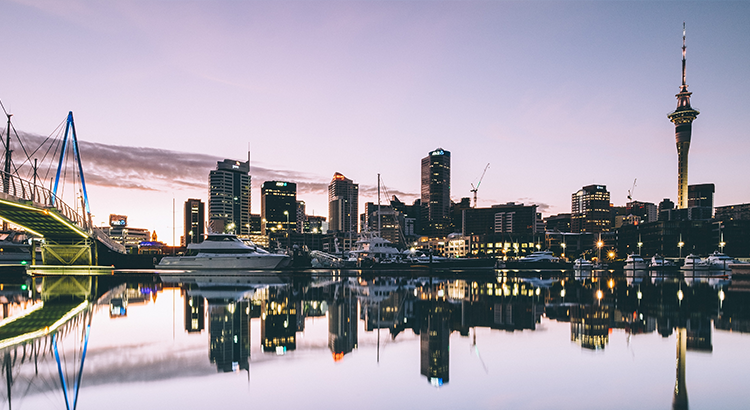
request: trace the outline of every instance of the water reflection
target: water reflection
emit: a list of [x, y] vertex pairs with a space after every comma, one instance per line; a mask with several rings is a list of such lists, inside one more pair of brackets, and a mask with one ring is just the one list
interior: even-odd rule
[[[311, 354], [318, 345], [338, 363], [361, 363], [356, 357], [367, 356], [370, 363], [395, 360], [392, 354], [381, 356], [382, 347], [414, 342], [413, 357], [419, 361], [405, 371], [432, 385], [449, 389], [467, 382], [460, 360], [467, 360], [450, 347], [453, 333], [470, 338], [473, 351], [478, 357], [477, 330], [486, 335], [499, 331], [511, 338], [514, 332], [529, 332], [540, 339], [552, 323], [565, 323], [565, 337], [547, 340], [558, 346], [568, 345], [581, 352], [597, 351], [596, 358], [620, 347], [624, 338], [629, 346], [650, 334], [660, 338], [675, 338], [676, 354], [672, 408], [688, 409], [687, 370], [689, 352], [705, 355], [728, 347], [714, 341], [714, 330], [750, 332], [750, 293], [743, 279], [687, 280], [677, 275], [624, 275], [620, 272], [596, 271], [588, 275], [501, 272], [477, 277], [419, 277], [405, 273], [394, 276], [368, 276], [356, 271], [349, 274], [338, 272], [318, 272], [313, 275], [250, 277], [246, 275], [190, 275], [183, 277], [141, 277], [123, 282], [124, 278], [36, 278], [24, 292], [19, 285], [14, 293], [4, 292], [3, 317], [21, 317], [22, 312], [43, 302], [48, 312], [54, 307], [75, 307], [84, 301], [107, 310], [105, 319], [124, 324], [137, 319], [137, 309], [152, 309], [166, 289], [174, 293], [173, 307], [176, 326], [188, 340], [206, 339], [202, 342], [203, 362], [213, 374], [242, 371], [250, 376], [252, 362], [274, 365], [278, 355], [290, 355], [302, 367], [300, 340], [307, 338], [303, 354]], [[6, 401], [55, 387], [61, 403], [65, 403], [65, 392], [59, 380], [46, 375], [44, 388], [30, 376], [41, 361], [55, 371], [51, 332], [43, 336], [6, 346], [0, 351], [6, 385]], [[81, 357], [82, 337], [88, 324], [97, 330], [92, 307], [66, 318], [54, 332], [67, 342], [68, 357]], [[483, 354], [495, 360], [501, 348], [510, 355], [517, 346], [507, 344], [483, 345]], [[82, 377], [84, 386], [92, 384], [81, 371], [72, 376], [65, 375], [70, 402], [77, 379]], [[539, 360], [549, 361], [551, 374], [564, 375], [567, 370], [553, 366], [554, 358], [539, 350]], [[0, 321], [0, 342], [18, 336]], [[173, 372], [164, 377], [180, 377], [179, 362]], [[84, 370], [78, 361], [68, 366]], [[480, 356], [485, 373], [489, 369]], [[25, 374], [21, 384], [17, 374]], [[549, 351], [560, 350], [550, 344]]]

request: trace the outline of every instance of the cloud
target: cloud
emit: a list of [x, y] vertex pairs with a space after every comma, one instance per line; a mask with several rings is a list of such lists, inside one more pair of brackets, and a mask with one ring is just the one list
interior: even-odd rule
[[[208, 189], [208, 177], [210, 170], [215, 169], [217, 162], [225, 159], [210, 155], [144, 147], [132, 147], [83, 141], [79, 141], [81, 155], [86, 183], [92, 186], [148, 191], [158, 191], [164, 189]], [[25, 160], [22, 149], [14, 148], [14, 162], [21, 170], [21, 176], [31, 180], [33, 158], [39, 159], [38, 174], [43, 181], [50, 181], [56, 171], [61, 140], [23, 132], [19, 132], [19, 137], [32, 160]], [[251, 173], [255, 187], [264, 181], [278, 180], [296, 182], [298, 195], [326, 195], [328, 188], [328, 180], [309, 173], [290, 170], [271, 169], [251, 164]], [[384, 200], [393, 195], [401, 197], [416, 197], [414, 193], [397, 190], [382, 190]], [[375, 196], [377, 192], [377, 185], [360, 185], [360, 194], [367, 196]], [[67, 169], [75, 166], [68, 162]]]
[[[84, 173], [87, 184], [96, 186], [138, 190], [156, 191], [162, 188], [207, 189], [208, 172], [215, 168], [217, 162], [225, 159], [209, 155], [143, 147], [132, 147], [79, 141]], [[31, 157], [40, 159], [39, 172], [40, 178], [48, 180], [54, 176], [61, 144], [59, 140], [21, 132], [19, 136]], [[252, 165], [251, 173], [255, 181], [280, 180], [297, 182], [299, 193], [327, 193], [327, 183], [308, 180], [310, 175], [288, 170], [276, 170]], [[31, 174], [31, 161], [24, 160], [20, 149], [15, 149], [14, 154], [15, 164], [20, 168], [22, 177], [29, 178]], [[67, 167], [73, 166], [68, 162]]]

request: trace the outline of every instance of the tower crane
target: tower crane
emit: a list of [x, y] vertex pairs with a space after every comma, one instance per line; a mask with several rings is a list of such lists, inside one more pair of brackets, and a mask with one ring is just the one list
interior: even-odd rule
[[480, 178], [479, 178], [478, 182], [476, 186], [475, 187], [473, 183], [471, 183], [472, 189], [469, 191], [473, 192], [473, 208], [476, 208], [477, 204], [477, 192], [480, 185], [490, 164], [488, 163], [485, 168]]
[[629, 202], [632, 202], [632, 200], [634, 192], [636, 185], [637, 178], [635, 178], [633, 183], [632, 187], [628, 192], [627, 198]]

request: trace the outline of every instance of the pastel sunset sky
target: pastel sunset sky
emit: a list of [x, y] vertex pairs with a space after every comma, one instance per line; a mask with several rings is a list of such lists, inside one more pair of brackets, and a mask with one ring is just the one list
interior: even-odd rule
[[[360, 205], [374, 200], [378, 172], [389, 192], [410, 203], [419, 195], [420, 159], [438, 146], [452, 152], [451, 197], [468, 197], [487, 163], [491, 163], [479, 192], [479, 207], [513, 201], [539, 205], [545, 215], [570, 211], [570, 195], [584, 185], [605, 184], [615, 205], [623, 205], [636, 177], [635, 199], [657, 203], [666, 197], [676, 201], [677, 159], [673, 126], [665, 115], [674, 109], [681, 79], [682, 23], [687, 23], [687, 81], [694, 106], [702, 112], [694, 123], [688, 183], [716, 183], [715, 206], [750, 202], [750, 149], [745, 102], [750, 83], [750, 2], [606, 1], [128, 1], [17, 0], [1, 2], [3, 50], [0, 66], [0, 100], [13, 115], [14, 128], [32, 142], [52, 134], [70, 110], [74, 112], [95, 224], [104, 223], [110, 213], [129, 215], [129, 225], [156, 230], [160, 239], [172, 244], [173, 226], [179, 243], [183, 201], [194, 197], [206, 200], [208, 171], [223, 158], [245, 160], [251, 150], [253, 213], [260, 213], [260, 184], [270, 179], [298, 182], [298, 199], [306, 201], [308, 213], [327, 216], [327, 186], [334, 172], [340, 172], [361, 185]], [[176, 225], [172, 223], [172, 198], [177, 204]], [[14, 148], [14, 161], [21, 162], [22, 150]]]

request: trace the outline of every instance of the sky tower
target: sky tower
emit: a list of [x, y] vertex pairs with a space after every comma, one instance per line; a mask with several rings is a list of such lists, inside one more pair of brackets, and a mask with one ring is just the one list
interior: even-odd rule
[[675, 133], [678, 156], [678, 195], [677, 208], [683, 209], [688, 207], [688, 153], [691, 137], [692, 123], [700, 113], [691, 107], [690, 102], [690, 97], [692, 93], [688, 92], [688, 88], [686, 82], [686, 56], [685, 33], [685, 23], [683, 23], [682, 69], [682, 84], [680, 87], [680, 91], [676, 96], [678, 102], [676, 110], [667, 116], [675, 125]]

